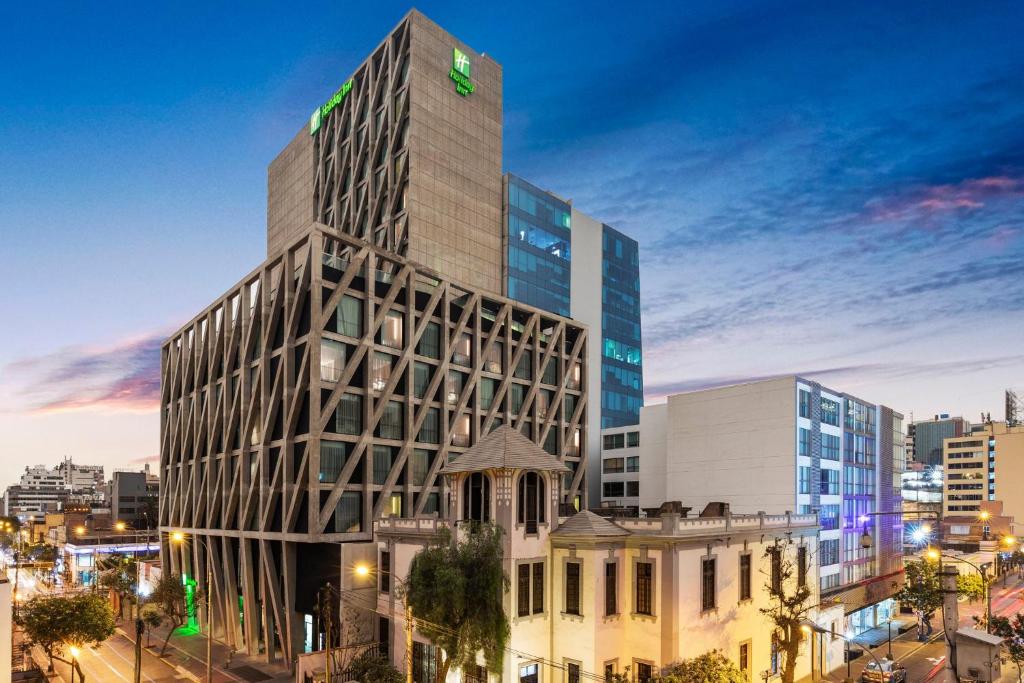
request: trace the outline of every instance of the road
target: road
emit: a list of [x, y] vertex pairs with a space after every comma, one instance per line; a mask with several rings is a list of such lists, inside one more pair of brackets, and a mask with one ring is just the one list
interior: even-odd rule
[[[172, 683], [178, 681], [189, 683], [206, 682], [205, 655], [205, 639], [197, 635], [177, 635], [172, 638], [165, 658], [158, 657], [162, 640], [153, 637], [153, 647], [143, 649], [142, 683]], [[82, 648], [78, 660], [86, 679], [84, 683], [95, 683], [102, 681], [113, 683], [133, 683], [134, 669], [134, 640], [119, 629], [115, 635], [99, 646]], [[213, 670], [213, 683], [252, 683], [252, 679], [260, 676], [244, 676], [216, 665]], [[72, 679], [71, 666], [58, 662], [55, 668], [64, 682], [70, 683]], [[80, 680], [77, 673], [73, 676], [76, 682]]]
[[[944, 679], [943, 669], [945, 654], [945, 643], [942, 632], [937, 629], [929, 643], [919, 643], [916, 639], [916, 629], [913, 629], [893, 640], [893, 656], [907, 668], [907, 683], [941, 683]], [[1024, 611], [1024, 579], [1012, 575], [1004, 588], [999, 581], [993, 585], [992, 600], [992, 612], [994, 616], [1009, 616]], [[984, 615], [985, 604], [980, 601], [976, 603], [959, 603], [960, 626], [974, 626], [973, 617]], [[858, 680], [865, 665], [872, 659], [866, 653], [853, 661], [851, 667], [854, 680]], [[826, 680], [833, 681], [844, 681], [846, 676], [846, 668], [842, 667]], [[883, 644], [871, 650], [881, 659], [887, 652], [887, 645]], [[933, 620], [933, 625], [941, 628], [941, 612]], [[1015, 672], [1013, 664], [1004, 666], [1004, 673], [1013, 671], [1015, 681]]]

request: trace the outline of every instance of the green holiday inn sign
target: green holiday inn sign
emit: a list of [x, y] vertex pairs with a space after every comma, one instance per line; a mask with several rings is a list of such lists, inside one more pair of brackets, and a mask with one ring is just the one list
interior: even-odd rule
[[471, 64], [467, 55], [457, 48], [453, 48], [453, 52], [452, 67], [450, 71], [449, 76], [455, 83], [456, 92], [462, 96], [466, 96], [474, 91], [475, 87], [470, 80], [471, 70]]
[[352, 90], [354, 80], [350, 79], [341, 86], [341, 87], [327, 102], [316, 109], [311, 116], [309, 128], [311, 135], [315, 134], [320, 128], [323, 122], [335, 107], [342, 103], [347, 95]]

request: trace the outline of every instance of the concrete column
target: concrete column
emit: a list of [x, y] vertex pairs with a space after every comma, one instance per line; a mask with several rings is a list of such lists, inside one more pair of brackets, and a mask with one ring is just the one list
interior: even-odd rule
[[943, 623], [947, 652], [947, 665], [953, 671], [957, 671], [956, 648], [956, 634], [959, 622], [956, 581], [959, 572], [955, 566], [945, 563], [940, 570], [940, 584], [943, 596]]

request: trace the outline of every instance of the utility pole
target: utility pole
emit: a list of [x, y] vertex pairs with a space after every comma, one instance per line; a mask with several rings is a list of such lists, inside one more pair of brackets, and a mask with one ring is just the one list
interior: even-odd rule
[[413, 631], [414, 625], [411, 607], [409, 605], [407, 593], [405, 599], [405, 622], [406, 650], [405, 655], [406, 683], [413, 683]]
[[332, 655], [331, 646], [332, 618], [331, 601], [332, 597], [331, 584], [328, 582], [326, 586], [326, 598], [324, 606], [325, 624], [325, 683], [331, 683], [331, 673]]
[[945, 563], [940, 568], [940, 586], [943, 598], [943, 618], [944, 636], [949, 654], [948, 661], [950, 667], [956, 676], [957, 668], [956, 635], [959, 625], [959, 619], [957, 597], [957, 579], [959, 572], [955, 566], [949, 563]]

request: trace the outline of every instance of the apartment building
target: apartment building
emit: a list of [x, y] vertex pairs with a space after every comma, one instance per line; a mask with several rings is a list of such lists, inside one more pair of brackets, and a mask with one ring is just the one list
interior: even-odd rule
[[[887, 621], [895, 608], [891, 597], [902, 583], [901, 475], [905, 468], [902, 416], [891, 409], [801, 377], [793, 376], [670, 396], [665, 404], [642, 408], [640, 423], [640, 508], [649, 508], [668, 498], [679, 499], [686, 507], [695, 507], [710, 499], [727, 502], [736, 513], [819, 513], [821, 526], [818, 556], [821, 595], [843, 602], [846, 612], [846, 632], [855, 634]], [[871, 542], [864, 548], [865, 534]]]
[[632, 425], [601, 430], [600, 467], [600, 478], [601, 486], [600, 505], [604, 507], [629, 508], [638, 512], [640, 503], [639, 483], [640, 459], [640, 432], [639, 425]]
[[1008, 426], [1006, 422], [988, 421], [971, 427], [969, 432], [960, 437], [946, 438], [943, 443], [943, 462], [945, 474], [943, 493], [943, 517], [959, 517], [977, 515], [986, 501], [1002, 501], [1002, 513], [1019, 521], [1024, 519], [1024, 426]]

